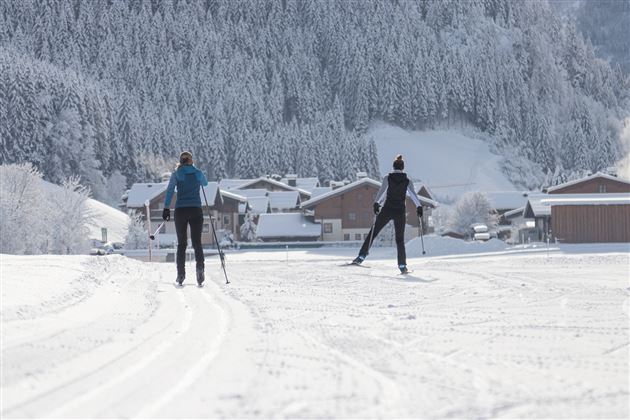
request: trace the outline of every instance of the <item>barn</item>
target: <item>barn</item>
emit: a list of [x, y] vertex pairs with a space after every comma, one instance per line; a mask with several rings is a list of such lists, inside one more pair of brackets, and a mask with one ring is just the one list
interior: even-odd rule
[[556, 186], [547, 190], [548, 195], [541, 200], [541, 205], [550, 207], [551, 231], [553, 238], [563, 243], [630, 242], [630, 182], [607, 174], [598, 173], [587, 177]]

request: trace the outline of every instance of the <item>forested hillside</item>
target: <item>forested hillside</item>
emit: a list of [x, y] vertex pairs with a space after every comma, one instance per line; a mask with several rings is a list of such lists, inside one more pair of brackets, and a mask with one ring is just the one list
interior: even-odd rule
[[212, 178], [293, 172], [328, 179], [352, 178], [358, 169], [378, 174], [374, 143], [365, 135], [372, 120], [381, 120], [407, 128], [422, 129], [439, 126], [472, 127], [497, 139], [496, 146], [505, 155], [527, 160], [539, 176], [601, 169], [614, 164], [621, 157], [620, 122], [629, 108], [629, 80], [597, 57], [574, 26], [563, 24], [546, 3], [500, 0], [456, 1], [437, 0], [377, 1], [261, 0], [239, 1], [204, 0], [155, 1], [7, 0], [0, 2], [0, 163], [30, 160], [52, 181], [77, 172], [97, 191], [119, 183], [120, 173], [130, 182], [158, 175], [181, 149], [191, 149]]

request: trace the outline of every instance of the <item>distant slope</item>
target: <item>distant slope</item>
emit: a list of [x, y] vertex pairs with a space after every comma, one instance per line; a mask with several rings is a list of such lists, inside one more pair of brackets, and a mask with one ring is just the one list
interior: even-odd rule
[[[89, 220], [87, 226], [89, 230], [89, 239], [102, 239], [102, 228], [107, 228], [107, 240], [110, 242], [124, 242], [130, 220], [129, 216], [125, 213], [94, 199], [88, 199], [87, 203]], [[42, 185], [47, 191], [54, 191], [62, 187], [43, 180]]]
[[370, 133], [376, 142], [380, 173], [383, 175], [391, 171], [393, 159], [399, 153], [404, 155], [406, 172], [415, 180], [420, 180], [427, 185], [438, 200], [446, 203], [451, 202], [467, 191], [503, 191], [516, 189], [500, 169], [500, 157], [490, 152], [487, 144], [480, 140], [467, 137], [454, 131], [409, 131], [386, 124], [381, 124], [374, 127]]
[[87, 223], [90, 230], [90, 239], [101, 239], [102, 234], [100, 229], [107, 228], [107, 240], [111, 242], [124, 242], [130, 220], [129, 216], [125, 213], [109, 206], [99, 201], [89, 198], [88, 203], [89, 212], [91, 217], [91, 223]]

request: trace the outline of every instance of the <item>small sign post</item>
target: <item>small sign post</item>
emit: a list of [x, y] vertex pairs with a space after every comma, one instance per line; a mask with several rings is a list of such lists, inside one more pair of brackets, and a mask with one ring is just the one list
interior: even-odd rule
[[152, 233], [151, 230], [151, 222], [150, 205], [149, 200], [145, 201], [146, 214], [148, 231], [148, 254], [149, 262], [152, 262], [152, 242], [150, 237]]

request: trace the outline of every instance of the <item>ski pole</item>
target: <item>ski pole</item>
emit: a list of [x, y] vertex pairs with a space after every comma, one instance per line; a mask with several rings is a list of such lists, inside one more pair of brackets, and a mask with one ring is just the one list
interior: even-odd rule
[[166, 221], [163, 221], [157, 228], [153, 234], [149, 236], [151, 240], [155, 240], [155, 236], [158, 234], [160, 230], [164, 225]]
[[220, 258], [221, 264], [226, 280], [226, 284], [230, 284], [226, 270], [225, 263], [225, 257], [223, 251], [220, 246], [216, 233], [212, 215], [210, 212], [210, 207], [208, 203], [204, 187], [203, 189], [203, 185], [201, 188], [203, 193], [205, 203], [209, 210], [209, 214], [210, 222], [212, 229], [214, 239], [216, 243]]
[[373, 235], [376, 222], [377, 216], [378, 216], [377, 213], [374, 217], [373, 223], [371, 228], [370, 231], [370, 239], [368, 249], [368, 253], [371, 248], [373, 239]]
[[419, 215], [418, 217], [419, 223], [421, 236], [422, 252], [423, 255], [427, 254], [426, 253], [424, 248], [423, 235], [423, 226], [422, 219]]

